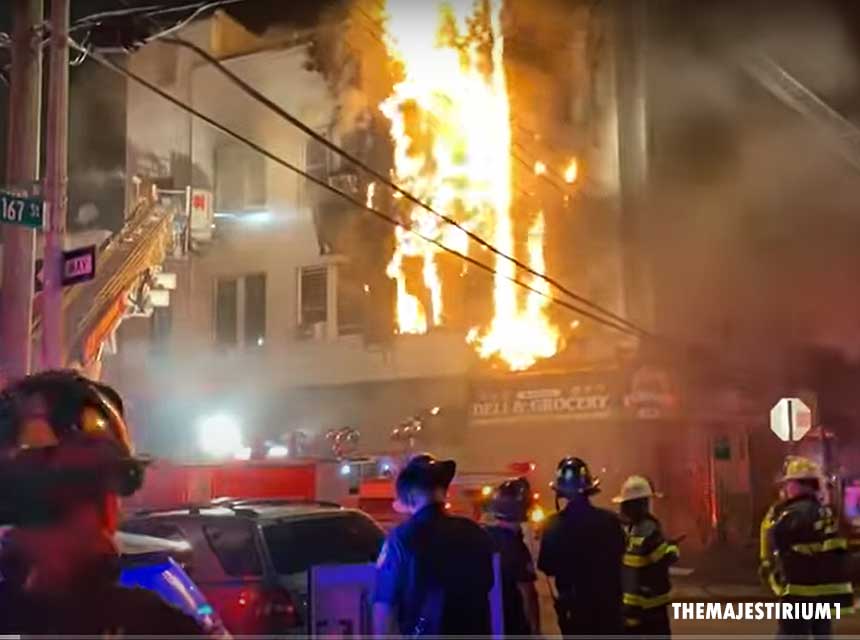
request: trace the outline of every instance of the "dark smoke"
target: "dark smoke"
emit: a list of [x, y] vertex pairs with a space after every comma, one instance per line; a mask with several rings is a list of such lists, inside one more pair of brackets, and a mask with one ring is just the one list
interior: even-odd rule
[[832, 3], [802, 2], [780, 3], [778, 12], [772, 3], [721, 3], [667, 3], [651, 12], [651, 114], [653, 126], [652, 190], [648, 216], [658, 295], [660, 324], [670, 333], [744, 355], [752, 367], [762, 363], [780, 366], [792, 353], [816, 345], [829, 345], [849, 355], [860, 355], [860, 306], [855, 295], [860, 257], [854, 248], [860, 233], [856, 204], [860, 191], [857, 171], [827, 145], [821, 131], [767, 93], [740, 66], [753, 52], [765, 52], [849, 118], [857, 105], [857, 41]]

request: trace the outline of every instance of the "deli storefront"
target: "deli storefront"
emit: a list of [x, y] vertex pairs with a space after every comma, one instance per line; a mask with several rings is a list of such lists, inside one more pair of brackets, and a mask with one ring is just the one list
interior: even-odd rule
[[527, 374], [471, 380], [465, 453], [469, 469], [503, 469], [513, 461], [535, 462], [535, 487], [545, 504], [551, 504], [550, 484], [557, 461], [568, 454], [586, 459], [594, 474], [600, 477], [602, 490], [595, 502], [611, 509], [610, 497], [617, 494], [624, 479], [631, 474], [646, 475], [666, 497], [656, 503], [655, 509], [671, 536], [686, 534], [689, 546], [706, 546], [712, 527], [711, 464], [706, 435], [690, 423], [683, 402], [683, 395], [675, 377], [665, 369], [648, 365], [622, 370], [595, 370], [545, 374]]

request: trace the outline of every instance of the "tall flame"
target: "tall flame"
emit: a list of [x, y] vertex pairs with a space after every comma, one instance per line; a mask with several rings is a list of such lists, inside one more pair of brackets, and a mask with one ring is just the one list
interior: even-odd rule
[[[515, 227], [512, 215], [512, 188], [510, 106], [503, 58], [504, 50], [500, 19], [502, 0], [387, 0], [385, 42], [390, 56], [397, 66], [398, 77], [391, 96], [379, 106], [390, 122], [394, 148], [395, 178], [403, 188], [453, 218], [467, 230], [485, 238], [504, 254], [515, 255]], [[558, 351], [559, 335], [544, 313], [548, 299], [532, 292], [522, 296], [510, 278], [518, 277], [516, 266], [499, 256], [495, 261], [493, 318], [488, 328], [473, 328], [467, 337], [482, 358], [499, 357], [512, 369], [525, 369]], [[397, 325], [400, 333], [421, 333], [445, 323], [447, 301], [437, 262], [440, 248], [398, 228], [395, 235], [395, 249], [386, 273], [397, 282]], [[400, 199], [403, 221], [425, 235], [464, 255], [475, 248], [465, 233], [425, 209]], [[526, 244], [528, 255], [520, 257], [539, 273], [544, 271], [543, 243], [545, 227], [542, 213], [535, 216]], [[548, 284], [534, 277], [529, 284], [541, 292], [548, 292]]]

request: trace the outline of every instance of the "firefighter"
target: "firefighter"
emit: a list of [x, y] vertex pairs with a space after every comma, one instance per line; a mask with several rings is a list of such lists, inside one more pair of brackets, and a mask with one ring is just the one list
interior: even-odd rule
[[0, 634], [22, 634], [55, 637], [74, 635], [101, 637], [145, 635], [204, 636], [196, 622], [148, 591], [124, 588], [118, 585], [119, 559], [113, 540], [118, 525], [120, 496], [132, 495], [142, 484], [144, 461], [135, 457], [116, 391], [71, 372], [47, 372], [23, 379], [0, 394], [0, 524], [13, 527], [6, 535], [0, 565]]
[[493, 586], [492, 541], [484, 529], [469, 519], [448, 515], [445, 505], [447, 490], [455, 474], [456, 466], [453, 460], [438, 460], [426, 454], [412, 459], [399, 473], [395, 485], [399, 508], [410, 514], [409, 519], [391, 531], [378, 558], [373, 610], [373, 630], [376, 637], [404, 636], [475, 635], [487, 636], [491, 633], [489, 593]]
[[669, 576], [669, 566], [678, 560], [679, 552], [675, 543], [664, 538], [660, 523], [650, 512], [650, 499], [662, 496], [655, 492], [650, 481], [643, 476], [632, 475], [623, 483], [620, 494], [612, 500], [618, 504], [625, 527], [627, 546], [623, 559], [622, 574], [625, 631], [630, 634], [667, 636], [671, 633], [668, 611], [671, 587]]
[[[851, 608], [853, 602], [853, 590], [848, 571], [847, 541], [839, 534], [836, 520], [830, 507], [824, 505], [819, 494], [823, 486], [824, 477], [818, 464], [804, 457], [788, 456], [785, 460], [780, 481], [780, 498], [768, 511], [761, 525], [761, 564], [760, 573], [780, 600], [787, 603], [829, 603]], [[830, 637], [832, 624], [826, 619], [780, 619], [779, 624], [779, 637]]]
[[557, 501], [566, 500], [564, 508], [547, 519], [539, 551], [538, 568], [548, 576], [554, 579], [556, 592], [553, 596], [560, 629], [563, 635], [619, 635], [623, 632], [621, 569], [622, 559], [625, 549], [624, 533], [619, 519], [614, 513], [593, 506], [589, 497], [599, 492], [599, 481], [592, 476], [585, 462], [579, 458], [568, 457], [559, 461], [553, 486]]
[[522, 523], [526, 522], [533, 502], [530, 485], [525, 477], [504, 481], [493, 493], [489, 503], [489, 512], [495, 518], [495, 523], [486, 527], [500, 556], [504, 626], [505, 634], [513, 636], [541, 635], [538, 596], [535, 584], [537, 578], [532, 556], [524, 541]]

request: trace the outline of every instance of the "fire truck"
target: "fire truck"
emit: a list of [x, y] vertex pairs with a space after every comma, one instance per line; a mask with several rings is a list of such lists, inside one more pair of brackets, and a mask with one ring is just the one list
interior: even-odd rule
[[[395, 510], [395, 470], [403, 461], [383, 455], [345, 461], [341, 464], [350, 466], [351, 491], [342, 503], [362, 510], [371, 515], [387, 529], [403, 520], [405, 516]], [[449, 489], [446, 506], [451, 513], [471, 518], [480, 522], [486, 519], [486, 506], [495, 487], [511, 477], [528, 477], [534, 469], [534, 463], [513, 463], [506, 470], [484, 472], [458, 471]], [[540, 493], [534, 492], [534, 505], [530, 513], [532, 525], [541, 525], [546, 513], [540, 503]], [[346, 472], [346, 466], [342, 466], [342, 472]]]
[[287, 498], [299, 500], [343, 502], [343, 498], [349, 495], [349, 479], [340, 472], [343, 465], [336, 460], [290, 459], [286, 460], [258, 460], [242, 461], [236, 460], [217, 462], [177, 464], [166, 461], [157, 461], [148, 468], [143, 486], [137, 493], [125, 500], [125, 510], [160, 509], [183, 505], [205, 504], [221, 498]]
[[[182, 505], [205, 504], [222, 498], [289, 498], [299, 500], [336, 502], [342, 506], [361, 509], [371, 515], [387, 529], [395, 525], [405, 517], [394, 509], [396, 471], [404, 461], [401, 454], [381, 454], [343, 458], [301, 458], [246, 460], [182, 464], [159, 460], [149, 467], [142, 490], [125, 500], [124, 508], [130, 512], [146, 509], [162, 509]], [[532, 463], [513, 463], [507, 470], [492, 472], [459, 472], [451, 485], [446, 506], [451, 512], [480, 521], [485, 518], [485, 507], [495, 487], [508, 478], [528, 475], [535, 469]], [[533, 525], [540, 525], [544, 517], [544, 510], [540, 503], [540, 495], [536, 492], [530, 517]]]

